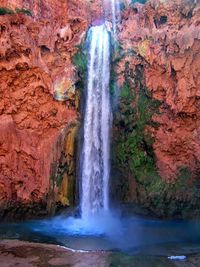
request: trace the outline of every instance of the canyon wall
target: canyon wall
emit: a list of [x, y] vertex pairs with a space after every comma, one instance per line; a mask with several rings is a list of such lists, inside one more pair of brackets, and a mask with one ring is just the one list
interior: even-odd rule
[[[199, 187], [200, 163], [200, 111], [199, 106], [200, 90], [200, 6], [197, 1], [173, 0], [163, 1], [151, 0], [144, 4], [127, 1], [122, 7], [121, 18], [118, 24], [118, 44], [113, 54], [111, 88], [114, 106], [113, 145], [112, 160], [113, 167], [111, 189], [113, 195], [120, 197], [122, 201], [140, 203], [160, 216], [183, 216], [190, 211], [199, 216], [200, 191]], [[56, 207], [71, 205], [75, 201], [76, 138], [80, 123], [80, 92], [84, 85], [79, 81], [85, 77], [85, 64], [82, 46], [88, 26], [100, 23], [103, 11], [101, 1], [56, 1], [52, 0], [36, 1], [17, 0], [13, 1], [2, 0], [0, 8], [0, 75], [1, 79], [0, 94], [0, 216], [15, 219], [25, 217], [41, 216], [55, 212]], [[115, 91], [115, 83], [117, 83], [117, 105]]]
[[78, 78], [76, 69], [72, 62], [74, 56], [91, 19], [86, 4], [70, 1], [22, 1], [3, 1], [0, 11], [7, 14], [0, 16], [0, 76], [1, 80], [0, 93], [0, 216], [13, 218], [14, 213], [16, 217], [43, 215], [54, 211], [56, 203], [67, 206], [73, 202], [72, 191], [74, 186], [72, 181], [75, 169], [73, 165], [75, 135], [79, 124], [79, 90], [75, 85]]
[[115, 163], [126, 166], [127, 174], [132, 192], [130, 194], [134, 200], [141, 202], [161, 216], [176, 215], [181, 216], [185, 213], [199, 213], [199, 204], [200, 190], [199, 186], [200, 166], [200, 96], [200, 4], [194, 1], [155, 1], [151, 0], [144, 5], [137, 3], [124, 10], [122, 14], [122, 23], [118, 26], [119, 34], [119, 41], [122, 51], [117, 64], [116, 71], [118, 75], [118, 84], [121, 89], [120, 93], [119, 110], [114, 125], [121, 136], [117, 135], [114, 145], [118, 143], [118, 148], [114, 153], [126, 155], [121, 162], [119, 158]]

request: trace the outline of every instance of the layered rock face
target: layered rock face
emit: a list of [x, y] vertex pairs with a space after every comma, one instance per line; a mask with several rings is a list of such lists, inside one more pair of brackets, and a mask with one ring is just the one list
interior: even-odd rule
[[[143, 5], [137, 3], [124, 10], [122, 14], [122, 22], [119, 26], [119, 40], [125, 54], [118, 64], [117, 70], [119, 87], [124, 83], [130, 88], [129, 97], [133, 97], [132, 102], [128, 103], [129, 109], [125, 114], [129, 114], [132, 106], [132, 111], [136, 108], [136, 115], [132, 114], [132, 130], [127, 128], [126, 135], [131, 130], [133, 136], [139, 140], [136, 144], [130, 143], [138, 153], [130, 155], [134, 158], [128, 169], [132, 176], [135, 176], [142, 188], [138, 189], [142, 195], [143, 200], [149, 202], [152, 209], [156, 206], [162, 210], [162, 205], [159, 201], [159, 195], [165, 191], [165, 202], [172, 203], [172, 194], [176, 199], [176, 204], [193, 200], [197, 205], [199, 197], [200, 143], [200, 111], [199, 107], [200, 79], [200, 4], [194, 1], [156, 1], [152, 0]], [[157, 203], [151, 203], [150, 197], [156, 193]], [[152, 146], [150, 150], [146, 135], [152, 138]], [[152, 109], [152, 102], [157, 100], [157, 108]], [[152, 171], [150, 158], [158, 174]], [[120, 103], [123, 107], [123, 87]], [[174, 208], [171, 213], [182, 213]], [[125, 120], [120, 116], [121, 124]], [[153, 183], [147, 181], [155, 179], [159, 175]], [[176, 195], [178, 188], [182, 192]], [[147, 118], [145, 114], [149, 114], [151, 118]], [[141, 121], [138, 127], [137, 120]], [[147, 167], [142, 170], [142, 165]], [[141, 173], [137, 172], [141, 168]]]
[[[0, 215], [7, 216], [14, 211], [20, 213], [20, 207], [25, 204], [24, 213], [27, 213], [30, 206], [31, 213], [39, 213], [40, 208], [51, 211], [52, 205], [56, 202], [66, 205], [74, 199], [68, 196], [72, 188], [70, 175], [74, 174], [75, 167], [73, 163], [75, 135], [78, 124], [78, 114], [79, 94], [75, 84], [77, 80], [77, 71], [72, 63], [72, 59], [92, 18], [88, 14], [88, 4], [71, 1], [5, 1], [1, 2], [2, 6], [13, 10], [17, 8], [23, 10], [20, 14], [11, 14], [0, 16], [0, 75], [1, 79], [0, 98]], [[27, 10], [32, 13], [32, 17], [25, 14]]]

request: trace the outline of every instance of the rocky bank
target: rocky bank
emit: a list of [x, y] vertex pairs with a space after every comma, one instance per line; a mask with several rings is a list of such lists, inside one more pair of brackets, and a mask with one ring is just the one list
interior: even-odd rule
[[4, 240], [0, 242], [0, 258], [2, 266], [6, 267], [21, 266], [34, 267], [32, 266], [45, 267], [51, 267], [55, 266], [72, 267], [128, 267], [126, 266], [133, 267], [137, 266], [140, 267], [147, 267], [145, 266], [154, 267], [199, 267], [200, 256], [198, 253], [194, 254], [188, 255], [186, 260], [182, 261], [177, 261], [179, 260], [172, 261], [167, 258], [167, 256], [135, 255], [129, 255], [124, 253], [114, 252], [116, 253], [106, 252], [87, 252], [75, 251], [58, 246], [54, 245], [49, 245], [34, 243], [12, 240]]

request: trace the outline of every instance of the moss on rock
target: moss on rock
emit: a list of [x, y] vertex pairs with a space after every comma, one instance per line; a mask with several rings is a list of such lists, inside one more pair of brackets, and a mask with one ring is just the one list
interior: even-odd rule
[[119, 108], [115, 115], [114, 126], [117, 130], [114, 135], [113, 152], [113, 157], [114, 165], [117, 165], [121, 169], [125, 169], [127, 173], [132, 173], [137, 182], [144, 185], [150, 184], [153, 178], [158, 177], [155, 166], [155, 158], [152, 147], [153, 140], [150, 135], [146, 130], [146, 126], [152, 124], [151, 119], [152, 115], [157, 112], [160, 104], [157, 100], [153, 100], [148, 90], [140, 84], [140, 80], [141, 74], [138, 69], [134, 74], [134, 80], [135, 86], [133, 87], [131, 83], [132, 79], [126, 78], [126, 82], [120, 91]]
[[13, 10], [5, 7], [0, 7], [0, 17], [1, 15], [14, 14], [15, 12]]
[[[76, 150], [77, 136], [78, 130], [80, 126], [78, 121], [77, 121], [70, 124], [60, 136], [57, 141], [57, 148], [55, 148], [54, 155], [59, 154], [55, 158], [54, 162], [52, 163], [51, 170], [51, 188], [49, 193], [48, 202], [48, 209], [50, 214], [54, 214], [56, 210], [56, 207], [73, 206], [75, 201], [75, 196], [76, 174]], [[63, 148], [62, 151], [58, 152], [61, 148]]]
[[16, 8], [15, 11], [9, 8], [4, 7], [0, 7], [0, 16], [3, 15], [12, 15], [17, 13], [18, 14], [24, 14], [30, 16], [32, 16], [32, 14], [31, 10], [26, 9], [22, 8]]
[[179, 218], [188, 217], [200, 217], [199, 200], [200, 202], [200, 187], [196, 178], [192, 176], [193, 171], [186, 166], [182, 166], [177, 174], [176, 180], [169, 183], [159, 176], [156, 165], [156, 158], [154, 152], [153, 145], [154, 141], [148, 129], [156, 128], [160, 126], [152, 120], [152, 116], [159, 113], [159, 108], [162, 103], [152, 98], [150, 91], [145, 86], [145, 82], [143, 76], [143, 67], [140, 65], [135, 66], [135, 69], [131, 69], [128, 62], [124, 71], [125, 82], [120, 91], [118, 108], [114, 114], [112, 153], [113, 177], [119, 180], [111, 182], [117, 187], [114, 190], [119, 193], [119, 198], [124, 202], [135, 202], [142, 205], [159, 217], [175, 217]]
[[75, 55], [73, 56], [72, 61], [77, 71], [78, 77], [77, 83], [76, 86], [78, 88], [81, 90], [83, 90], [85, 86], [85, 82], [87, 71], [87, 52], [86, 48], [87, 44], [86, 40], [84, 39], [82, 43], [78, 46], [77, 47], [77, 51]]
[[16, 13], [28, 15], [26, 16], [32, 16], [32, 14], [31, 10], [22, 8], [16, 8], [15, 12], [16, 10]]

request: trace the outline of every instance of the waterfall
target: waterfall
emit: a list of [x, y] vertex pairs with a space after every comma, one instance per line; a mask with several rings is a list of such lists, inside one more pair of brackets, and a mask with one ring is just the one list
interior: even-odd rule
[[110, 13], [112, 15], [112, 19], [113, 33], [113, 34], [116, 39], [117, 31], [116, 25], [120, 15], [120, 0], [104, 0], [104, 5], [105, 17], [109, 17]]
[[115, 38], [116, 36], [116, 25], [117, 17], [120, 13], [120, 7], [119, 0], [111, 0], [112, 10], [112, 17], [113, 31]]
[[89, 45], [88, 52], [88, 66], [87, 64], [88, 72], [87, 91], [85, 112], [84, 117], [84, 137], [81, 158], [82, 163], [81, 166], [81, 212], [83, 218], [87, 217], [92, 214], [98, 214], [99, 212], [108, 210], [109, 203], [108, 196], [108, 187], [110, 168], [109, 160], [110, 148], [110, 136], [111, 112], [109, 88], [110, 72], [110, 42], [109, 34], [104, 24], [99, 26], [91, 27], [88, 33], [88, 41]]

